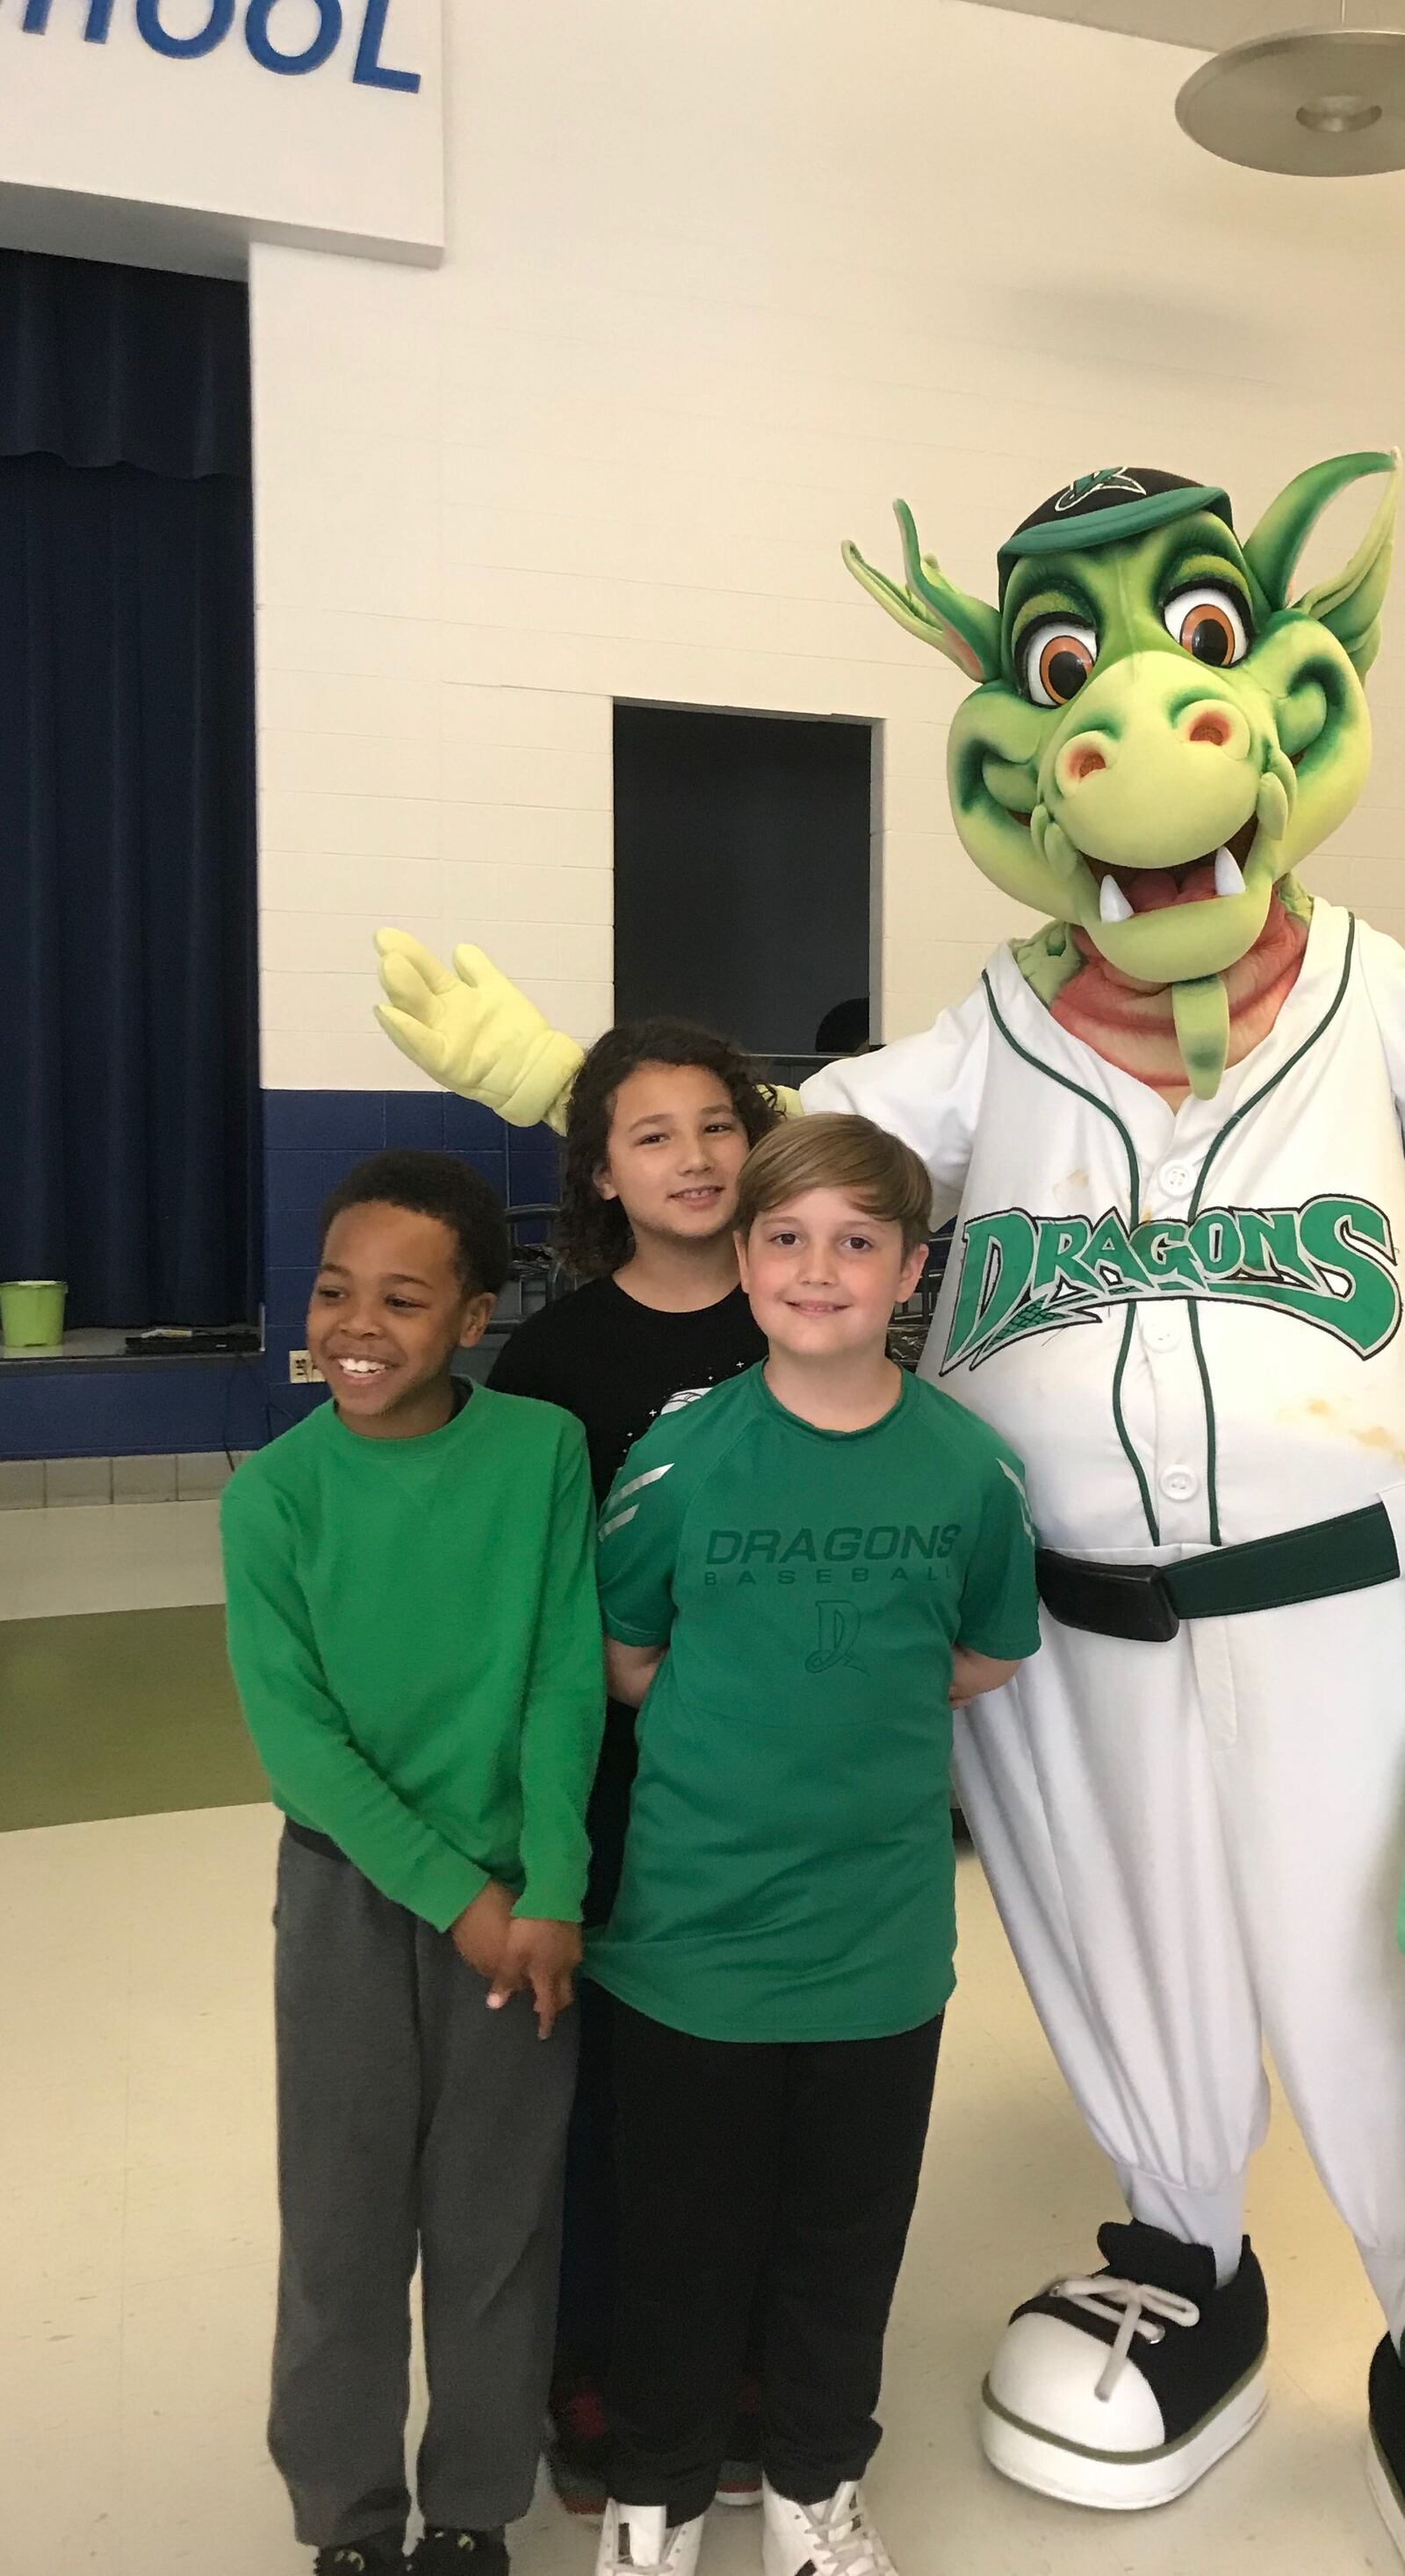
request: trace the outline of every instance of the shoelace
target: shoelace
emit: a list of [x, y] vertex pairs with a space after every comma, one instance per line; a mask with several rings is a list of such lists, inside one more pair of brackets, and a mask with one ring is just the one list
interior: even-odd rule
[[1168, 2324], [1190, 2329], [1200, 2324], [1201, 2308], [1190, 2299], [1155, 2286], [1109, 2275], [1069, 2278], [1054, 2284], [1048, 2295], [1059, 2298], [1101, 2320], [1115, 2323], [1119, 2329], [1094, 2392], [1100, 2401], [1109, 2401], [1126, 2362], [1135, 2336], [1157, 2345], [1163, 2341]]
[[857, 2486], [851, 2482], [840, 2486], [832, 2500], [819, 2510], [801, 2507], [810, 2529], [812, 2554], [816, 2576], [895, 2576], [885, 2545], [867, 2522]]

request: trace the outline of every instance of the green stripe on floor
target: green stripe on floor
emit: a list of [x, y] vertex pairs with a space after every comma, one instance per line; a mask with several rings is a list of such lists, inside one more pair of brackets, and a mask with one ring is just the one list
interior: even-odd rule
[[0, 1830], [258, 1802], [268, 1797], [267, 1783], [245, 1731], [225, 1657], [223, 1608], [204, 1606], [0, 1622]]

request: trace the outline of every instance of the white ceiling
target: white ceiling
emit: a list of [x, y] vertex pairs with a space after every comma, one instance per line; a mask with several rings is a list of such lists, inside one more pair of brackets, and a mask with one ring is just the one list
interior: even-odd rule
[[[982, 0], [985, 5], [1167, 42], [1205, 53], [1220, 51], [1251, 39], [1305, 27], [1336, 27], [1343, 23], [1341, 0]], [[1346, 23], [1354, 29], [1398, 25], [1405, 19], [1405, 0], [1347, 0]]]

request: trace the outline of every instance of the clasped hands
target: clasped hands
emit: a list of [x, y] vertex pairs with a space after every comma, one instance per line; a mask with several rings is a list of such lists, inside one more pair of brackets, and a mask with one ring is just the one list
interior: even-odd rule
[[514, 1995], [530, 1986], [534, 1999], [540, 2038], [549, 2038], [559, 2015], [574, 2003], [573, 1973], [582, 1959], [582, 1939], [578, 1924], [516, 1915], [511, 1890], [491, 1879], [449, 1928], [458, 1956], [488, 1984], [487, 2008], [500, 2011]]

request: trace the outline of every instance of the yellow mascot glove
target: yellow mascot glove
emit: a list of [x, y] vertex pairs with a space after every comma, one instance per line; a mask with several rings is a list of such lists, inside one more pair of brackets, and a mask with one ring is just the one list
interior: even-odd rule
[[493, 1110], [510, 1124], [525, 1128], [544, 1121], [563, 1134], [571, 1091], [584, 1056], [576, 1042], [552, 1030], [544, 1017], [477, 946], [457, 946], [452, 973], [409, 934], [384, 929], [376, 934], [381, 983], [388, 1000], [374, 1012], [384, 1032], [407, 1057], [440, 1084]]

